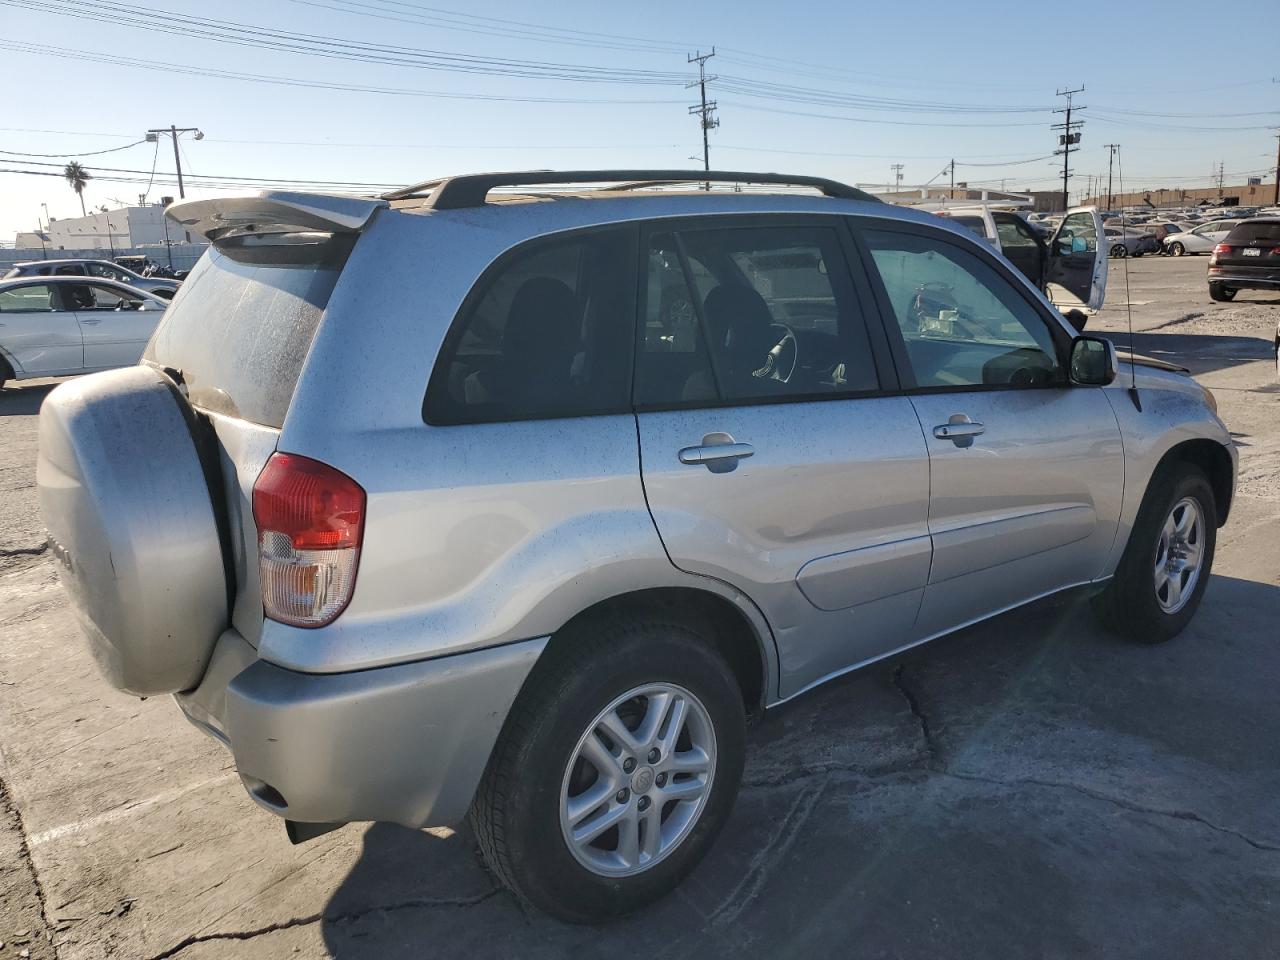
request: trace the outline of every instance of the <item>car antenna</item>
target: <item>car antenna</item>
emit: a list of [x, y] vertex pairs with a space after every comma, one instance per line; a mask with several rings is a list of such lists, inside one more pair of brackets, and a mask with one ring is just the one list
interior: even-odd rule
[[[1124, 267], [1126, 294], [1126, 309], [1129, 346], [1131, 382], [1127, 392], [1136, 409], [1141, 413], [1142, 407], [1136, 383], [1135, 345], [1132, 318], [1132, 304], [1129, 280], [1129, 256], [1124, 257]], [[1128, 239], [1124, 204], [1120, 210], [1121, 231], [1121, 242], [1128, 253]], [[1124, 197], [1124, 187], [1122, 163], [1118, 146], [1116, 147], [1117, 169], [1121, 196]]]

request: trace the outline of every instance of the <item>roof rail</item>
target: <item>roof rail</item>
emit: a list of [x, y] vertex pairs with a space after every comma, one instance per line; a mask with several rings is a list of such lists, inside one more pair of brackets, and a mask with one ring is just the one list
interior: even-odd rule
[[534, 171], [464, 175], [427, 181], [384, 194], [381, 198], [390, 201], [408, 199], [431, 193], [428, 204], [432, 209], [457, 209], [482, 206], [489, 192], [498, 187], [549, 184], [608, 183], [610, 190], [624, 191], [653, 186], [704, 183], [798, 186], [814, 188], [829, 197], [879, 202], [879, 198], [854, 187], [829, 179], [802, 175], [714, 170], [622, 170], [558, 171], [540, 170]]

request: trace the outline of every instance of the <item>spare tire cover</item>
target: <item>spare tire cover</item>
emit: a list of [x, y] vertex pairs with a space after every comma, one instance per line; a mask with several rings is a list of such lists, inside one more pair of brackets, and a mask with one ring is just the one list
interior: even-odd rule
[[171, 381], [156, 369], [139, 366], [90, 375], [58, 386], [45, 400], [40, 413], [37, 476], [40, 503], [53, 554], [62, 565], [61, 578], [101, 671], [115, 687], [143, 697], [193, 688], [203, 676], [215, 641], [228, 622], [227, 584], [217, 521], [193, 433], [194, 413]]

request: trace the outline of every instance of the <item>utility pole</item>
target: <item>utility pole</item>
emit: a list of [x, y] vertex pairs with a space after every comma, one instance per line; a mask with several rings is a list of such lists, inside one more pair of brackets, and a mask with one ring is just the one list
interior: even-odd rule
[[1224, 188], [1224, 161], [1219, 161], [1217, 165], [1216, 177], [1219, 195], [1221, 198]]
[[1077, 151], [1081, 136], [1079, 130], [1083, 125], [1083, 121], [1072, 121], [1072, 110], [1084, 110], [1083, 106], [1077, 108], [1073, 106], [1073, 95], [1086, 89], [1082, 84], [1081, 88], [1057, 90], [1056, 95], [1066, 98], [1066, 108], [1055, 109], [1053, 113], [1065, 113], [1065, 123], [1052, 125], [1051, 129], [1064, 131], [1059, 135], [1060, 149], [1054, 152], [1063, 156], [1063, 194], [1062, 198], [1064, 211], [1069, 208], [1069, 161], [1071, 153]]
[[1273, 201], [1273, 205], [1280, 206], [1280, 131], [1276, 133], [1277, 143], [1277, 152], [1275, 176], [1275, 187]]
[[[178, 188], [180, 199], [184, 199], [185, 195], [178, 139], [181, 134], [193, 132], [195, 141], [202, 140], [205, 136], [199, 128], [177, 128], [175, 124], [167, 128], [154, 128], [146, 131], [145, 142], [157, 142], [160, 135], [169, 135], [172, 139]], [[190, 243], [189, 232], [184, 231], [184, 241]]]
[[955, 159], [952, 158], [949, 165], [950, 167], [950, 198], [954, 200], [955, 180]]
[[894, 186], [895, 192], [899, 191], [903, 177], [902, 173], [904, 166], [902, 163], [890, 164], [894, 177]]
[[1112, 174], [1115, 157], [1121, 145], [1112, 143], [1104, 145], [1109, 151], [1108, 176], [1108, 186], [1107, 190], [1108, 194], [1108, 210], [1114, 209], [1115, 204], [1114, 195], [1112, 187]]
[[[699, 73], [699, 80], [686, 85], [686, 89], [697, 85], [700, 90], [700, 105], [689, 107], [688, 113], [699, 117], [702, 134], [704, 171], [709, 171], [709, 130], [719, 127], [719, 121], [714, 115], [717, 108], [716, 100], [708, 101], [706, 94], [706, 84], [717, 79], [715, 75], [708, 77], [705, 69], [707, 60], [716, 55], [714, 46], [709, 54], [697, 53], [688, 57], [687, 63], [698, 63]], [[704, 190], [710, 191], [710, 181], [704, 182]]]

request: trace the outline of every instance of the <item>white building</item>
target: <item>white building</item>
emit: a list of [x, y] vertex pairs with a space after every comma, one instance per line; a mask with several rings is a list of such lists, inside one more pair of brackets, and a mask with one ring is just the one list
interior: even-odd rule
[[48, 250], [125, 249], [146, 245], [164, 245], [166, 241], [181, 242], [184, 238], [181, 230], [175, 230], [172, 224], [166, 225], [164, 215], [165, 203], [157, 203], [144, 206], [129, 206], [104, 213], [100, 212], [77, 218], [51, 219], [46, 232]]

